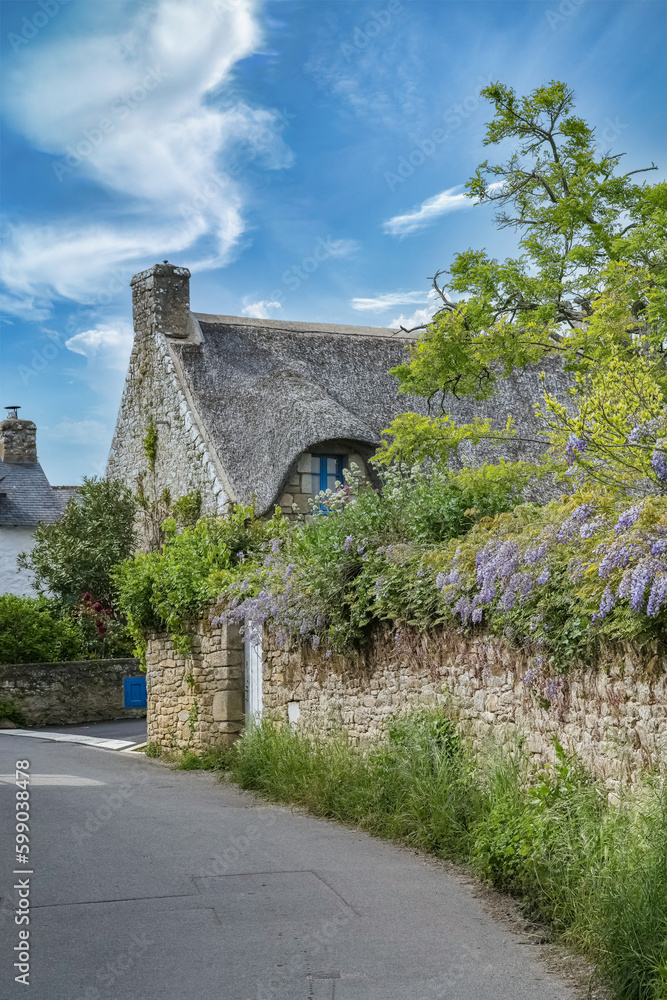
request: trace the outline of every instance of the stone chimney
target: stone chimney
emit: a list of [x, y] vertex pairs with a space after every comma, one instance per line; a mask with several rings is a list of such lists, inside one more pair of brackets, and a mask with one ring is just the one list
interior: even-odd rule
[[190, 272], [187, 268], [177, 267], [165, 261], [134, 276], [130, 282], [133, 295], [133, 311], [135, 335], [161, 333], [168, 336], [181, 339], [187, 337], [187, 331], [189, 312], [189, 288]]
[[9, 416], [0, 424], [0, 460], [9, 464], [32, 465], [37, 463], [36, 437], [36, 425], [31, 421], [20, 419], [17, 412], [20, 406], [6, 407]]

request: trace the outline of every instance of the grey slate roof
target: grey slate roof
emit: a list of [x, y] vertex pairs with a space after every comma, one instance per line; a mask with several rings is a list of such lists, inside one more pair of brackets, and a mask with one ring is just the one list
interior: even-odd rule
[[387, 329], [296, 323], [281, 321], [195, 314], [202, 333], [203, 343], [171, 342], [193, 400], [238, 500], [247, 502], [254, 496], [257, 507], [263, 513], [278, 499], [293, 463], [301, 453], [324, 441], [343, 440], [375, 448], [380, 440], [380, 435], [396, 415], [409, 409], [425, 413], [425, 400], [397, 395], [397, 383], [388, 370], [404, 361], [409, 340]]
[[40, 520], [51, 524], [60, 518], [69, 498], [74, 493], [74, 488], [68, 487], [61, 489], [51, 487], [39, 463], [27, 465], [0, 462], [0, 527], [35, 527]]

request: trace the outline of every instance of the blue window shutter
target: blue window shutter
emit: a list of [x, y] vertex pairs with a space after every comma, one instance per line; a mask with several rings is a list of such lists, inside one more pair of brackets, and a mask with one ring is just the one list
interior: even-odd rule
[[326, 455], [321, 455], [319, 458], [320, 469], [319, 470], [319, 492], [326, 492], [327, 488], [327, 475], [328, 459]]
[[[317, 489], [313, 488], [313, 497], [328, 490], [334, 490], [336, 481], [343, 483], [343, 474], [346, 463], [346, 455], [314, 454], [313, 457], [316, 461], [313, 467], [313, 478], [318, 484]], [[326, 513], [326, 508], [322, 503], [319, 508]]]
[[146, 676], [124, 677], [124, 708], [147, 708], [147, 699]]

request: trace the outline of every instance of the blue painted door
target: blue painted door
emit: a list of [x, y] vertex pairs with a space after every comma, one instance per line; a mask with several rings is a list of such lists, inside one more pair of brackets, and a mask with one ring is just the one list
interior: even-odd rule
[[147, 708], [147, 699], [146, 676], [124, 677], [124, 708]]

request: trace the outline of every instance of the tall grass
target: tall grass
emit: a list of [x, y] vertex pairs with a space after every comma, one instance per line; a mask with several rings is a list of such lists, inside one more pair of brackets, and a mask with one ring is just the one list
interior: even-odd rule
[[233, 780], [272, 799], [298, 804], [321, 816], [333, 818], [467, 865], [492, 884], [521, 898], [528, 913], [551, 924], [560, 938], [593, 958], [619, 1000], [665, 1000], [667, 996], [667, 791], [656, 782], [617, 806], [609, 805], [605, 791], [556, 743], [557, 763], [538, 771], [531, 768], [519, 745], [513, 754], [491, 751], [484, 759], [471, 753], [450, 718], [438, 711], [418, 711], [395, 722], [385, 737], [362, 751], [349, 745], [344, 735], [310, 737], [269, 721], [248, 729], [225, 760]]

